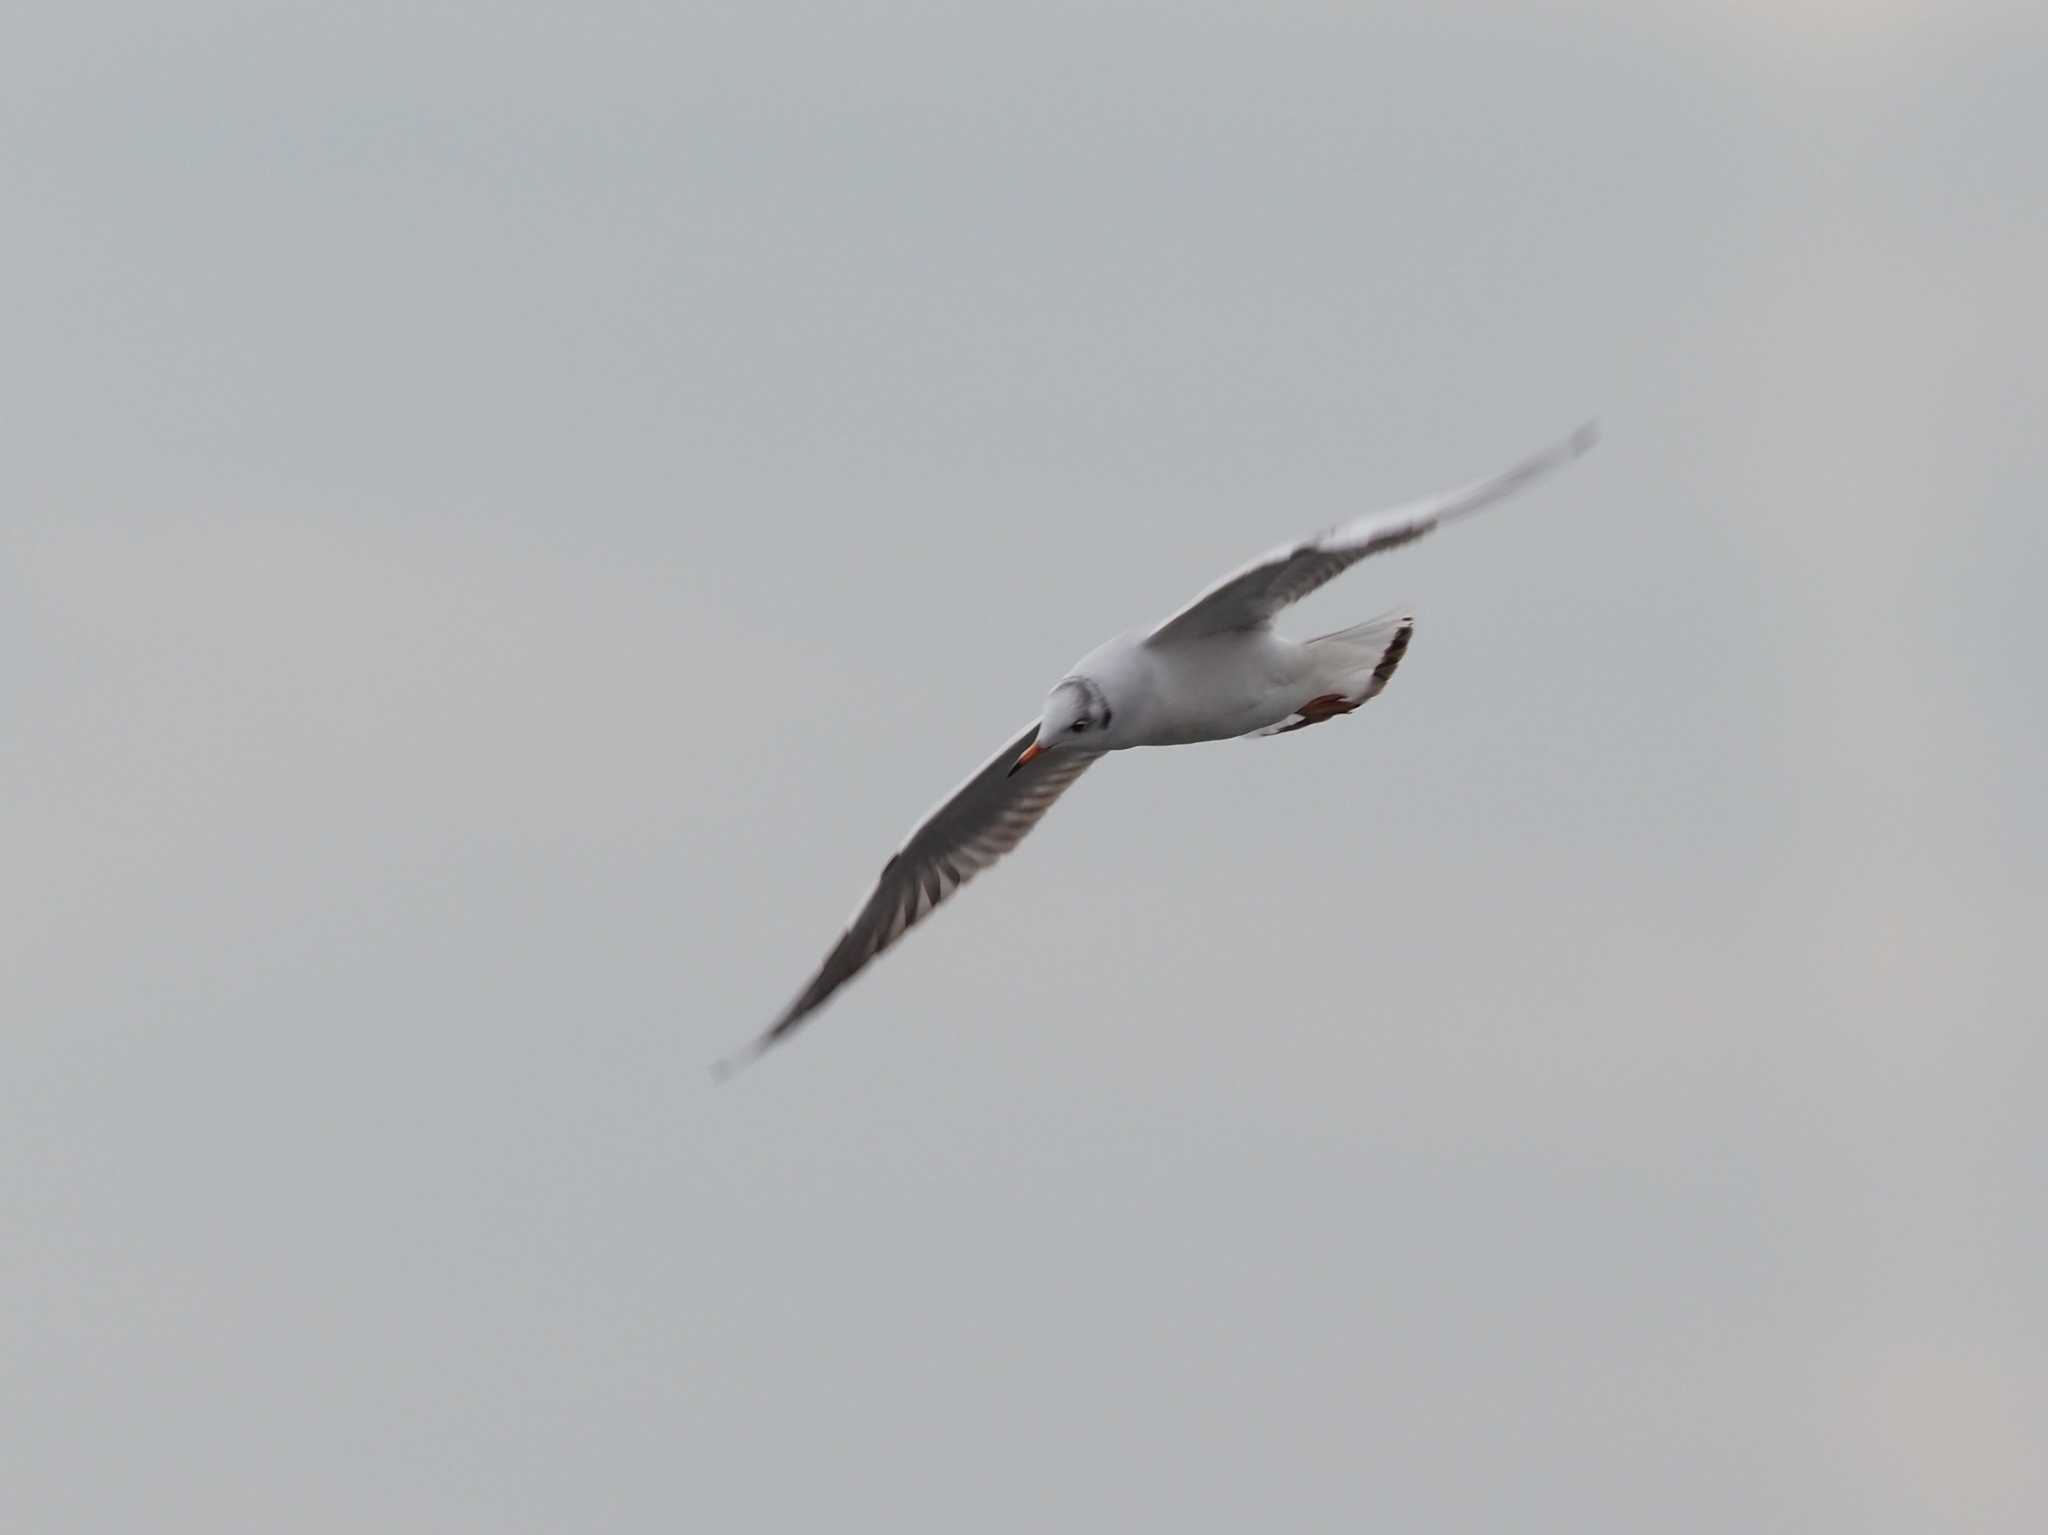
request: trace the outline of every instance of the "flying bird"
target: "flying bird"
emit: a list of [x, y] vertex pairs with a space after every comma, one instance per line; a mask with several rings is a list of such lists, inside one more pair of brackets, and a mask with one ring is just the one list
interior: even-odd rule
[[1288, 734], [1348, 714], [1381, 693], [1406, 653], [1415, 628], [1412, 614], [1397, 612], [1302, 642], [1274, 632], [1277, 614], [1370, 555], [1398, 547], [1516, 492], [1586, 452], [1597, 438], [1590, 422], [1560, 442], [1495, 476], [1382, 513], [1368, 514], [1268, 552], [1218, 580], [1154, 629], [1118, 635], [1081, 658], [1049, 691], [1041, 712], [915, 828], [893, 856], [814, 977], [765, 1032], [715, 1068], [722, 1078], [792, 1033], [845, 984], [966, 882], [1011, 851], [1082, 774], [1108, 753], [1134, 748]]

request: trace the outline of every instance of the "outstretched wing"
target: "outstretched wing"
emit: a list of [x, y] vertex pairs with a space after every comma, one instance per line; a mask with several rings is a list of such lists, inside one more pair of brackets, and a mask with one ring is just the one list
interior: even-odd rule
[[1013, 773], [1018, 758], [1035, 739], [1040, 723], [1034, 720], [919, 825], [884, 867], [878, 881], [815, 976], [768, 1030], [717, 1068], [722, 1076], [749, 1062], [792, 1031], [862, 969], [962, 885], [1012, 850], [1048, 811], [1053, 803], [1102, 753], [1065, 746], [1043, 753]]
[[1597, 436], [1590, 422], [1565, 439], [1493, 477], [1391, 511], [1362, 516], [1301, 541], [1277, 548], [1216, 582], [1146, 637], [1152, 645], [1266, 625], [1282, 609], [1308, 595], [1360, 560], [1417, 539], [1441, 524], [1477, 511], [1526, 486], [1589, 450]]

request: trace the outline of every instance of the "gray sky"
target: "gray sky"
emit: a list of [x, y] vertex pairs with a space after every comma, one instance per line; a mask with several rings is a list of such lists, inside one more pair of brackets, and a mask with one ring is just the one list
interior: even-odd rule
[[[940, 4], [187, 4], [19, 12], [0, 45], [0, 194], [8, 213], [0, 493], [0, 1522], [12, 1530], [1115, 1529], [2030, 1531], [2048, 1527], [2048, 1064], [2038, 943], [2048, 917], [2048, 620], [2043, 31], [2032, 6], [1817, 0], [1712, 5]], [[714, 1091], [704, 1069], [788, 999], [905, 827], [1022, 721], [1072, 657], [1280, 538], [1498, 466], [1594, 413], [1604, 446], [1543, 491], [1336, 583], [1297, 616], [1306, 633], [1414, 602], [1421, 630], [1389, 694], [1340, 728], [1108, 763], [1041, 830], [751, 1075]]]

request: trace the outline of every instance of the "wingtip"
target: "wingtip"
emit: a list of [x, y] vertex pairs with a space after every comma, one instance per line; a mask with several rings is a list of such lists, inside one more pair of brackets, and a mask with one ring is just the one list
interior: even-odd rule
[[1577, 428], [1566, 441], [1565, 445], [1571, 457], [1581, 456], [1597, 445], [1600, 437], [1599, 421], [1595, 418], [1586, 421]]
[[714, 1062], [709, 1069], [713, 1084], [722, 1084], [730, 1080], [756, 1061], [766, 1051], [773, 1035], [763, 1035]]

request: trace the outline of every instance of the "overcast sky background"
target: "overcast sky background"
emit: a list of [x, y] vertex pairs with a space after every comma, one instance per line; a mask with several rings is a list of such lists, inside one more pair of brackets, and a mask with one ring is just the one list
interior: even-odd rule
[[[1096, 1530], [2036, 1531], [2048, 1527], [2047, 702], [2045, 36], [2036, 6], [1899, 0], [1667, 5], [1030, 4], [185, 4], [18, 8], [0, 28], [0, 420], [0, 1524], [17, 1531]], [[705, 1069], [788, 1000], [906, 827], [1022, 721], [1073, 657], [1283, 537], [1498, 467], [1595, 414], [1598, 452], [1500, 512], [1353, 572], [1295, 616], [1309, 634], [1413, 602], [1420, 633], [1387, 696], [1328, 730], [1110, 761], [1031, 839], [749, 1076], [714, 1090]]]

